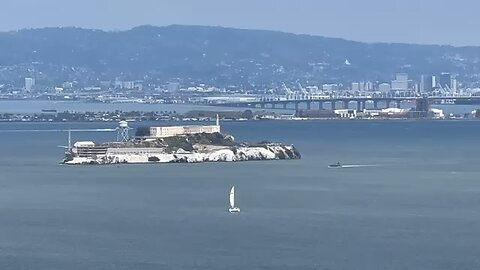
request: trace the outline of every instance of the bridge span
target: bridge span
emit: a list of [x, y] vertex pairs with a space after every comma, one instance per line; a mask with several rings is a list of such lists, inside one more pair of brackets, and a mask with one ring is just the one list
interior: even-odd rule
[[392, 107], [392, 103], [395, 107], [400, 108], [402, 102], [416, 102], [419, 100], [423, 100], [429, 102], [426, 104], [431, 104], [435, 102], [443, 101], [448, 104], [455, 104], [455, 101], [459, 100], [478, 101], [480, 104], [480, 96], [431, 96], [427, 97], [341, 97], [333, 98], [311, 99], [295, 99], [291, 100], [283, 99], [270, 99], [266, 98], [255, 101], [212, 103], [207, 105], [227, 107], [252, 108], [260, 108], [264, 109], [268, 108], [273, 109], [288, 109], [290, 108], [298, 110], [302, 104], [307, 109], [311, 109], [315, 108], [320, 109], [325, 109], [325, 104], [330, 104], [326, 109], [336, 110], [339, 103], [343, 109], [349, 108], [349, 104], [352, 102], [356, 103], [357, 110], [362, 110], [367, 108], [366, 106], [367, 102], [373, 103], [373, 109], [381, 109], [380, 104], [384, 108]]

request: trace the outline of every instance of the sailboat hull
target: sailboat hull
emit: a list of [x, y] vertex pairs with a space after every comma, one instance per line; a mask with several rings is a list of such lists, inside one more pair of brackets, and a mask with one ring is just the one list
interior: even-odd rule
[[232, 213], [239, 213], [240, 212], [240, 208], [236, 207], [232, 208], [229, 208], [229, 212]]

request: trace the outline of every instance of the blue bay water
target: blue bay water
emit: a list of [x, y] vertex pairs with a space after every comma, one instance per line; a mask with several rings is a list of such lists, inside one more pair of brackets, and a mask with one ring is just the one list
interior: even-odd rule
[[[302, 160], [230, 163], [99, 166], [58, 166], [63, 150], [56, 145], [66, 145], [66, 132], [6, 132], [6, 130], [49, 130], [75, 128], [110, 128], [112, 123], [0, 123], [0, 269], [226, 269], [380, 269], [476, 269], [480, 267], [480, 185], [478, 160], [480, 124], [476, 121], [258, 121], [223, 123], [223, 130], [234, 135], [238, 141], [260, 141], [265, 139], [296, 144], [303, 156]], [[243, 212], [236, 216], [228, 213], [228, 193], [232, 185], [236, 186], [238, 203]], [[93, 139], [102, 141], [115, 139], [114, 133], [74, 133], [75, 140]], [[347, 164], [368, 166], [329, 170], [328, 165], [338, 161]], [[137, 126], [149, 123], [132, 123]]]

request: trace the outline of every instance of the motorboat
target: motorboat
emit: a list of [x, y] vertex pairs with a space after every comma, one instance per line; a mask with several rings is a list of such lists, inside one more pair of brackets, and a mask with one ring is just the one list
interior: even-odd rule
[[337, 164], [332, 164], [327, 167], [331, 168], [341, 168], [344, 166], [339, 162], [335, 163]]

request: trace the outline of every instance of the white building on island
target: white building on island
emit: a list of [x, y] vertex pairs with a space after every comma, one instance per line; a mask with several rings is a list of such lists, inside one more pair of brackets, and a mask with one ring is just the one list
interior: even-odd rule
[[219, 118], [217, 114], [216, 125], [210, 125], [204, 126], [200, 125], [178, 126], [154, 127], [150, 127], [150, 137], [159, 138], [171, 137], [173, 136], [193, 134], [206, 133], [219, 133], [220, 130]]

